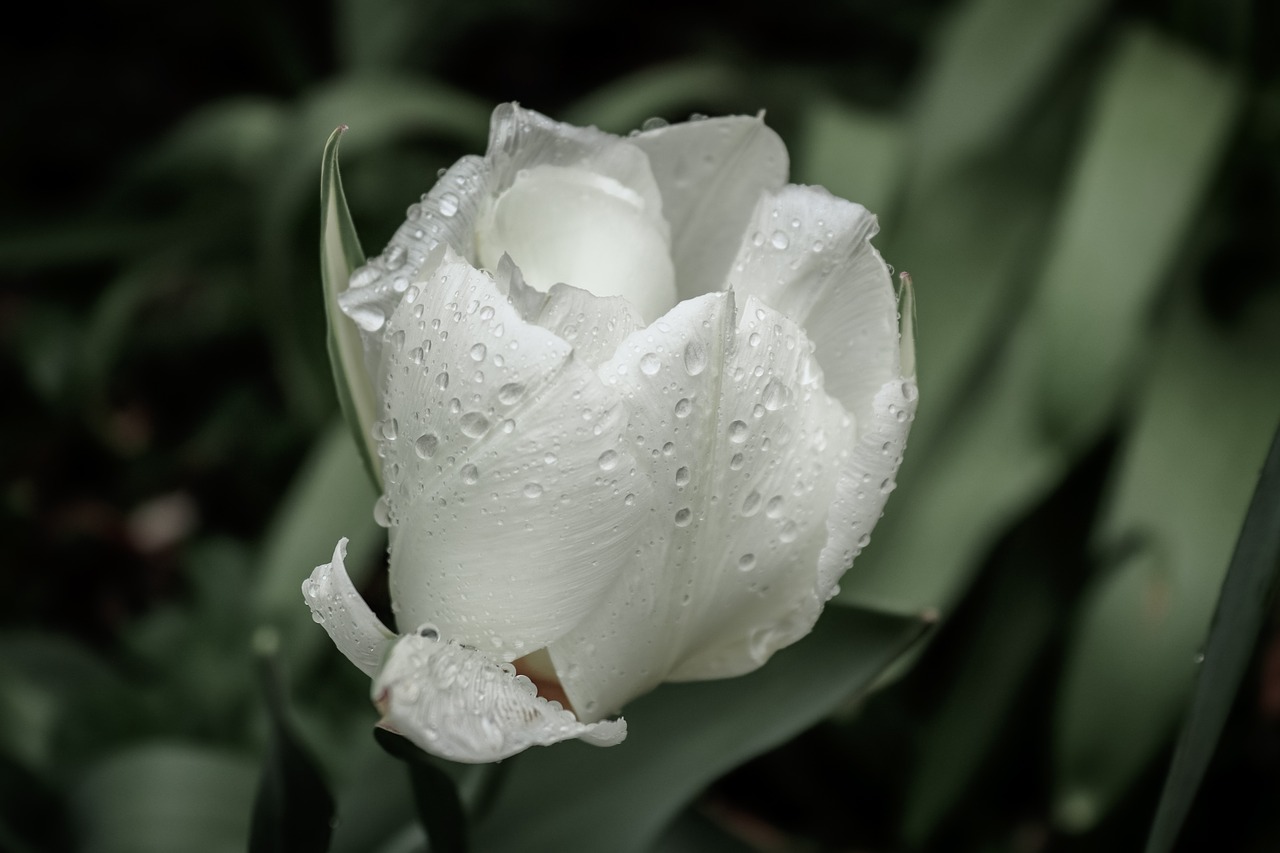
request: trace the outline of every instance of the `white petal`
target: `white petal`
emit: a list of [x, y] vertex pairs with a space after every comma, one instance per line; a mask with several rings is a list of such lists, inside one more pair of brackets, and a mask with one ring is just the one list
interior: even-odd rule
[[854, 423], [822, 389], [821, 372], [811, 358], [807, 339], [796, 324], [754, 299], [747, 300], [735, 322], [732, 293], [718, 293], [684, 302], [650, 327], [629, 337], [599, 373], [621, 390], [630, 412], [627, 434], [635, 443], [638, 462], [654, 483], [654, 496], [637, 563], [589, 618], [549, 649], [563, 686], [584, 720], [606, 713], [663, 680], [722, 677], [747, 672], [761, 665], [774, 651], [807, 634], [822, 606], [818, 561], [827, 539], [827, 511], [854, 439]]
[[800, 324], [816, 345], [816, 357], [824, 372], [827, 393], [840, 400], [859, 421], [872, 417], [871, 405], [884, 384], [902, 378], [896, 300], [887, 266], [869, 242], [878, 229], [875, 217], [861, 206], [832, 196], [821, 188], [790, 185], [758, 202], [729, 280], [739, 295], [752, 294]]
[[338, 297], [339, 307], [358, 325], [365, 346], [366, 362], [376, 385], [380, 382], [378, 369], [381, 362], [386, 323], [410, 284], [430, 273], [431, 267], [441, 256], [436, 250], [445, 244], [464, 257], [473, 257], [475, 253], [474, 223], [480, 207], [488, 197], [490, 167], [481, 157], [467, 156], [456, 162], [420, 200], [408, 207], [405, 222], [397, 230], [383, 252], [353, 273], [347, 290]]
[[642, 196], [617, 180], [585, 167], [540, 165], [519, 171], [514, 182], [486, 207], [476, 227], [479, 265], [495, 270], [500, 257], [509, 253], [531, 285], [544, 291], [559, 283], [567, 283], [601, 296], [627, 297], [642, 315], [654, 319], [676, 303], [675, 276], [670, 256], [670, 239], [659, 199], [647, 204]]
[[496, 283], [525, 321], [542, 326], [573, 346], [575, 359], [594, 368], [613, 355], [622, 340], [645, 323], [629, 301], [620, 297], [601, 297], [582, 289], [563, 284], [554, 285], [547, 294], [525, 285], [521, 272], [507, 255], [498, 264]]
[[391, 533], [391, 593], [402, 626], [431, 621], [448, 637], [511, 660], [551, 643], [594, 608], [634, 550], [638, 514], [647, 500], [648, 486], [621, 440], [622, 415], [616, 394], [575, 358], [569, 344], [542, 328], [524, 322], [490, 277], [452, 256], [393, 315], [386, 363], [386, 420], [379, 426]]
[[789, 161], [784, 142], [758, 117], [734, 116], [676, 124], [639, 134], [630, 140], [648, 155], [650, 167], [662, 194], [663, 212], [671, 228], [678, 294], [682, 300], [721, 288], [760, 194], [780, 188], [787, 180]]
[[395, 635], [385, 627], [360, 596], [345, 570], [344, 562], [348, 540], [344, 537], [336, 545], [331, 563], [316, 567], [302, 585], [304, 599], [310, 608], [314, 621], [322, 625], [340, 651], [356, 666], [371, 677], [379, 665], [386, 650]]
[[425, 628], [422, 633], [408, 634], [395, 644], [373, 682], [372, 697], [384, 716], [381, 724], [403, 735], [425, 751], [450, 760], [469, 763], [497, 761], [532, 747], [577, 738], [597, 746], [612, 746], [626, 737], [626, 723], [622, 719], [584, 724], [557, 703], [538, 697], [533, 683], [508, 664], [500, 664], [491, 657], [453, 642], [440, 639], [434, 628]]

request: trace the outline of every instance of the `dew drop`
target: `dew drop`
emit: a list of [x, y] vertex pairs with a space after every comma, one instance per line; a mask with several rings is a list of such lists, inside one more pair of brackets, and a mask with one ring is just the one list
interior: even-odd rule
[[500, 388], [497, 395], [499, 402], [505, 405], [511, 405], [518, 401], [523, 395], [526, 389], [524, 385], [520, 383], [507, 383]]
[[767, 502], [765, 513], [767, 517], [775, 519], [782, 515], [783, 499], [780, 495], [776, 495]]
[[605, 471], [609, 471], [615, 468], [618, 463], [618, 454], [612, 450], [605, 450], [598, 458], [598, 464], [601, 470]]
[[777, 411], [785, 404], [788, 394], [788, 387], [774, 377], [766, 384], [762, 392], [761, 401], [765, 408], [770, 411]]
[[398, 434], [398, 422], [394, 417], [382, 422], [381, 430], [383, 438], [388, 441], [395, 441]]
[[420, 458], [425, 459], [431, 458], [436, 452], [438, 447], [439, 441], [437, 436], [431, 433], [424, 433], [415, 441], [414, 445], [415, 451]]
[[745, 498], [742, 505], [742, 514], [747, 517], [753, 516], [759, 509], [761, 504], [762, 498], [760, 494], [757, 490], [752, 490]]
[[749, 345], [753, 347], [758, 347], [762, 339], [760, 333], [752, 332], [749, 337], [748, 340]]
[[706, 347], [698, 340], [688, 342], [684, 349], [683, 358], [686, 371], [690, 376], [696, 376], [705, 370], [708, 362], [708, 355]]
[[871, 544], [871, 533], [865, 533], [858, 537], [858, 548], [864, 548]]
[[735, 420], [730, 423], [728, 430], [728, 437], [731, 442], [740, 444], [746, 441], [749, 433], [749, 429], [746, 423], [741, 420]]
[[677, 527], [687, 527], [691, 522], [692, 516], [692, 512], [690, 508], [686, 507], [679, 510], [675, 513], [674, 520]]
[[675, 486], [682, 487], [690, 483], [691, 475], [690, 469], [686, 466], [682, 466], [675, 472]]
[[490, 426], [489, 420], [480, 412], [472, 411], [463, 414], [459, 422], [460, 428], [464, 435], [474, 438], [483, 434]]
[[730, 470], [739, 470], [743, 467], [745, 459], [743, 453], [736, 453], [730, 458], [729, 464]]
[[544, 464], [549, 465], [554, 465], [558, 461], [558, 457], [556, 453], [549, 451], [544, 454]]
[[674, 409], [674, 413], [677, 418], [685, 418], [690, 414], [692, 406], [691, 402], [689, 398], [682, 398], [676, 402]]
[[658, 356], [654, 353], [650, 352], [641, 357], [639, 364], [643, 373], [651, 376], [656, 374], [661, 369], [661, 362]]
[[436, 385], [441, 390], [447, 389], [449, 382], [449, 374], [445, 371], [441, 371], [436, 378]]
[[539, 498], [543, 493], [543, 487], [538, 482], [530, 482], [524, 486], [523, 493], [526, 498], [533, 499]]
[[779, 537], [782, 542], [787, 543], [793, 542], [797, 538], [798, 530], [796, 523], [793, 521], [786, 521], [779, 532]]
[[374, 504], [373, 513], [375, 522], [380, 526], [386, 528], [390, 528], [390, 512], [388, 503], [384, 494], [378, 498]]
[[473, 360], [478, 362], [483, 361], [487, 354], [487, 347], [482, 343], [477, 343], [470, 348], [470, 356]]
[[477, 467], [473, 464], [466, 464], [460, 470], [460, 474], [464, 484], [473, 485], [479, 480], [479, 473]]
[[445, 217], [452, 217], [458, 212], [459, 206], [459, 199], [453, 192], [445, 192], [440, 196], [438, 208], [441, 215]]
[[772, 236], [770, 241], [772, 246], [776, 249], [783, 250], [787, 248], [789, 244], [789, 239], [786, 234], [781, 231], [775, 231]]
[[741, 556], [738, 561], [738, 569], [744, 572], [750, 571], [755, 567], [756, 561], [756, 556], [752, 553], [746, 553]]
[[665, 442], [661, 449], [662, 454], [669, 457], [675, 454], [675, 446], [673, 442]]
[[386, 315], [380, 310], [374, 307], [360, 306], [353, 309], [349, 315], [357, 324], [362, 329], [368, 332], [375, 332], [382, 328], [386, 321]]

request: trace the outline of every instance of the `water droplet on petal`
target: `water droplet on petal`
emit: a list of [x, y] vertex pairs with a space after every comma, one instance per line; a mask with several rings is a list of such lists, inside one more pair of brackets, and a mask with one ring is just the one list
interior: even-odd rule
[[759, 510], [762, 499], [761, 494], [756, 490], [752, 490], [744, 499], [742, 507], [742, 514], [747, 517], [754, 515]]
[[661, 368], [661, 362], [658, 356], [654, 353], [650, 352], [645, 354], [640, 360], [639, 365], [643, 373], [651, 376], [656, 374]]
[[781, 231], [775, 231], [771, 238], [771, 244], [775, 249], [782, 250], [786, 249], [789, 244], [789, 239], [786, 234]]
[[728, 436], [730, 441], [734, 443], [742, 443], [746, 441], [749, 433], [749, 429], [746, 423], [741, 420], [735, 420], [730, 423], [728, 430]]
[[459, 422], [460, 428], [464, 435], [473, 438], [480, 436], [489, 428], [490, 424], [488, 419], [480, 412], [473, 411], [463, 414]]
[[762, 391], [761, 400], [765, 408], [770, 411], [778, 411], [785, 403], [789, 392], [787, 386], [774, 377], [767, 383]]
[[458, 212], [459, 206], [459, 200], [457, 196], [451, 192], [445, 192], [440, 196], [438, 208], [441, 215], [447, 217], [452, 217]]
[[439, 441], [437, 436], [431, 433], [425, 433], [416, 440], [414, 445], [415, 451], [420, 458], [425, 459], [431, 458], [435, 453], [438, 447]]
[[688, 374], [692, 376], [698, 375], [706, 368], [708, 361], [708, 354], [705, 346], [699, 341], [690, 341], [685, 347], [683, 356], [685, 368]]
[[449, 374], [443, 370], [436, 376], [436, 384], [439, 389], [443, 390], [447, 388], [449, 383]]
[[390, 528], [390, 517], [389, 506], [384, 494], [378, 498], [374, 504], [373, 513], [375, 521], [379, 526], [386, 528]]
[[544, 490], [540, 483], [530, 482], [524, 486], [523, 493], [526, 498], [535, 499], [541, 496]]
[[676, 512], [674, 517], [674, 521], [677, 527], [686, 527], [691, 523], [692, 515], [691, 508], [685, 507]]
[[479, 473], [477, 467], [473, 464], [465, 464], [460, 470], [460, 475], [464, 483], [470, 485], [474, 485], [479, 480]]
[[483, 361], [487, 354], [487, 347], [482, 343], [477, 343], [470, 348], [470, 356], [475, 362]]
[[690, 469], [686, 466], [682, 466], [676, 471], [675, 478], [675, 483], [678, 487], [682, 487], [690, 483], [691, 475]]
[[677, 418], [685, 418], [690, 414], [692, 406], [691, 401], [687, 398], [682, 398], [675, 403], [674, 413]]
[[729, 462], [729, 466], [731, 470], [740, 470], [744, 464], [744, 455], [741, 453], [735, 453], [731, 458]]
[[793, 521], [786, 521], [779, 532], [779, 537], [782, 542], [787, 543], [793, 542], [797, 538], [798, 530], [796, 523]]
[[776, 495], [768, 501], [766, 508], [766, 515], [770, 518], [778, 518], [782, 515], [783, 499], [780, 495]]
[[605, 471], [609, 471], [615, 468], [618, 463], [618, 454], [612, 450], [605, 450], [598, 458], [598, 464], [601, 470]]
[[741, 556], [738, 561], [738, 568], [742, 571], [746, 572], [752, 570], [756, 564], [756, 556], [752, 553], [746, 553]]
[[526, 388], [522, 383], [508, 383], [501, 386], [498, 392], [498, 401], [505, 405], [511, 405], [518, 401], [525, 392]]

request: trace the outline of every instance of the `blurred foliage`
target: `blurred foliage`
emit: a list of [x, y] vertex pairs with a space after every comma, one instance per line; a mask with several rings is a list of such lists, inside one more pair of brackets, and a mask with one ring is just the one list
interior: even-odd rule
[[[403, 765], [373, 743], [366, 684], [308, 620], [297, 585], [344, 534], [353, 540], [347, 563], [377, 608], [387, 611], [382, 549], [361, 457], [337, 421], [320, 284], [318, 180], [325, 138], [344, 122], [342, 189], [367, 250], [378, 248], [442, 166], [483, 147], [490, 107], [513, 98], [558, 118], [625, 133], [649, 118], [764, 110], [791, 148], [795, 180], [822, 184], [879, 212], [883, 256], [915, 277], [922, 408], [887, 516], [814, 635], [743, 680], [663, 687], [628, 710], [633, 739], [611, 751], [564, 745], [513, 761], [510, 774], [437, 766], [458, 788], [476, 850], [759, 850], [1132, 851], [1144, 844], [1194, 679], [1224, 574], [1280, 410], [1280, 9], [1249, 0], [920, 0], [759, 6], [659, 2], [609, 9], [575, 0], [454, 4], [392, 0], [187, 7], [144, 0], [76, 10], [37, 6], [3, 35], [9, 78], [8, 178], [0, 187], [0, 375], [10, 398], [0, 428], [8, 612], [0, 633], [0, 849], [18, 851], [244, 850], [260, 778], [259, 826], [333, 791], [333, 851], [420, 851], [425, 839]], [[1245, 676], [1212, 680], [1228, 722], [1175, 850], [1280, 850], [1280, 628], [1271, 601], [1253, 598], [1262, 615], [1218, 616]], [[254, 635], [279, 645], [279, 678], [269, 702], [255, 677]], [[1256, 578], [1275, 573], [1274, 556], [1250, 567]], [[922, 618], [938, 627], [911, 647]]]

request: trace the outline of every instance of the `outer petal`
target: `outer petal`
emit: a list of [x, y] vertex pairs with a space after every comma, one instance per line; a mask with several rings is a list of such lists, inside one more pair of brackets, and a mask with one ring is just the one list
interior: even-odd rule
[[884, 384], [901, 378], [896, 300], [888, 268], [869, 241], [878, 229], [875, 217], [859, 205], [834, 197], [821, 188], [791, 185], [759, 199], [730, 274], [730, 284], [740, 295], [755, 295], [802, 326], [816, 346], [815, 355], [824, 372], [827, 392], [837, 398], [862, 422], [871, 416], [872, 403]]
[[[890, 494], [918, 399], [910, 337], [899, 333], [898, 308], [887, 266], [869, 241], [877, 231], [876, 218], [861, 206], [832, 196], [821, 188], [790, 185], [759, 200], [730, 279], [736, 292], [753, 294], [801, 324], [815, 343], [815, 356], [823, 368], [826, 390], [854, 414], [858, 425], [856, 445], [842, 473], [829, 516], [829, 538], [820, 560], [820, 589], [824, 599], [834, 593], [836, 582], [865, 546]], [[910, 306], [904, 306], [905, 321], [910, 322]]]
[[681, 300], [721, 288], [757, 201], [763, 193], [779, 189], [787, 180], [789, 161], [784, 143], [764, 122], [762, 117], [733, 116], [680, 123], [638, 134], [630, 139], [648, 155], [650, 167], [661, 191], [664, 214], [671, 227], [673, 257]]
[[450, 760], [469, 763], [497, 761], [532, 747], [577, 738], [598, 746], [612, 746], [626, 737], [626, 723], [622, 719], [584, 724], [557, 703], [538, 697], [535, 686], [526, 676], [516, 674], [511, 664], [501, 664], [481, 652], [439, 638], [434, 628], [425, 627], [421, 632], [405, 636], [396, 643], [373, 682], [372, 697], [384, 716], [381, 724], [404, 735], [424, 750]]
[[575, 358], [569, 345], [543, 328], [525, 323], [487, 274], [450, 255], [422, 287], [411, 291], [392, 317], [384, 371], [386, 419], [379, 425], [391, 532], [391, 592], [402, 626], [431, 621], [448, 637], [510, 660], [547, 645], [594, 608], [630, 556], [649, 486], [643, 476], [634, 475], [630, 449], [621, 442], [622, 415], [617, 396]]
[[822, 379], [802, 330], [784, 316], [749, 298], [735, 320], [732, 295], [720, 292], [682, 303], [652, 326], [629, 337], [599, 373], [621, 390], [631, 412], [627, 435], [635, 442], [639, 468], [653, 479], [655, 493], [635, 569], [626, 574], [595, 613], [549, 650], [564, 687], [583, 719], [593, 719], [664, 680], [723, 677], [753, 670], [778, 649], [808, 633], [821, 608], [818, 559], [827, 539], [826, 514], [853, 440], [853, 421], [822, 390]]
[[336, 545], [331, 563], [316, 567], [302, 585], [303, 596], [311, 610], [314, 621], [322, 625], [343, 655], [366, 674], [372, 676], [379, 665], [387, 648], [396, 636], [385, 627], [360, 596], [345, 570], [344, 562], [348, 540], [344, 537]]

